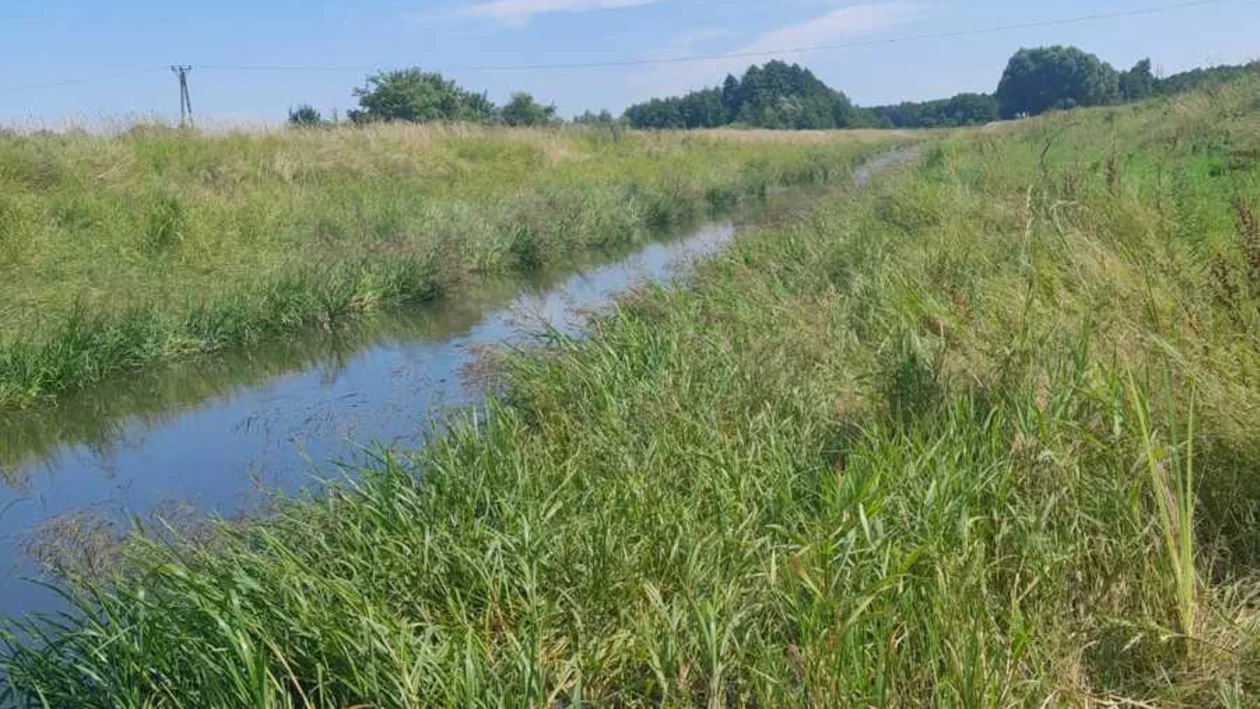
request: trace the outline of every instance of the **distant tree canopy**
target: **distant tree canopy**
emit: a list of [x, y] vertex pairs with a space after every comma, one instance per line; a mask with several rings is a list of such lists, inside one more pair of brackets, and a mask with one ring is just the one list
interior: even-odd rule
[[1115, 69], [1097, 57], [1074, 47], [1053, 46], [1030, 49], [1021, 49], [1011, 58], [999, 83], [995, 96], [1003, 117], [1012, 118], [1023, 113], [1036, 115], [1051, 109], [1066, 109], [1099, 105], [1115, 102], [1119, 96], [1119, 76]]
[[601, 126], [610, 126], [616, 124], [617, 120], [609, 110], [603, 109], [597, 114], [589, 110], [578, 116], [574, 117], [572, 122], [578, 125]]
[[807, 69], [775, 60], [763, 66], [751, 66], [741, 80], [729, 75], [721, 87], [695, 91], [681, 97], [655, 99], [627, 108], [624, 119], [634, 128], [710, 128], [733, 124], [776, 129], [825, 129], [851, 127], [857, 122], [857, 112], [844, 94], [830, 88]]
[[1244, 65], [1225, 65], [1206, 68], [1198, 68], [1156, 80], [1155, 91], [1161, 95], [1168, 95], [1217, 86], [1237, 80], [1249, 75], [1260, 75], [1260, 61], [1254, 61]]
[[1131, 69], [1120, 74], [1118, 80], [1119, 96], [1122, 101], [1137, 101], [1145, 99], [1153, 95], [1156, 91], [1157, 81], [1151, 70], [1151, 60], [1147, 58], [1140, 61]]
[[868, 114], [867, 123], [875, 127], [912, 128], [953, 127], [982, 124], [998, 120], [1000, 116], [997, 100], [990, 94], [963, 93], [950, 98], [924, 102], [904, 102], [896, 105], [871, 107], [863, 110]]
[[499, 111], [500, 119], [507, 125], [516, 127], [525, 126], [539, 126], [551, 124], [557, 121], [556, 115], [557, 110], [555, 105], [541, 106], [531, 94], [523, 92], [513, 93], [510, 102]]
[[290, 125], [302, 127], [312, 127], [324, 125], [325, 121], [319, 111], [309, 104], [302, 104], [289, 110], [288, 121]]
[[1161, 79], [1154, 76], [1151, 59], [1143, 59], [1127, 71], [1117, 73], [1107, 64], [1075, 48], [1049, 47], [1019, 51], [1012, 59], [999, 89], [1002, 95], [960, 94], [949, 99], [862, 108], [866, 124], [877, 127], [915, 128], [948, 127], [981, 124], [1026, 112], [1034, 115], [1051, 109], [1136, 101], [1210, 87], [1236, 80], [1249, 73], [1260, 74], [1260, 62], [1239, 66], [1223, 66], [1188, 71]]
[[356, 123], [381, 121], [432, 122], [458, 122], [491, 123], [497, 119], [496, 107], [485, 95], [467, 91], [438, 73], [426, 72], [416, 68], [378, 73], [368, 78], [365, 86], [353, 90], [361, 109], [349, 111], [349, 117]]
[[[626, 124], [641, 129], [677, 129], [710, 128], [732, 125], [778, 129], [829, 129], [869, 126], [885, 128], [958, 127], [1053, 110], [1135, 101], [1221, 85], [1251, 74], [1260, 75], [1260, 63], [1195, 69], [1163, 78], [1155, 76], [1150, 59], [1143, 59], [1124, 72], [1075, 47], [1053, 46], [1019, 50], [1009, 61], [994, 94], [962, 93], [946, 99], [864, 108], [854, 107], [845, 94], [829, 87], [806, 68], [776, 60], [761, 66], [751, 66], [740, 79], [728, 74], [721, 86], [694, 91], [679, 97], [657, 98], [629, 107], [619, 120], [606, 110], [597, 114], [589, 111], [573, 119], [575, 124], [594, 125]], [[528, 93], [518, 92], [500, 109], [485, 95], [469, 91], [439, 74], [413, 68], [377, 73], [353, 91], [360, 107], [348, 113], [355, 124], [380, 121], [497, 123], [515, 126], [536, 126], [560, 123], [555, 105], [541, 105]], [[326, 124], [321, 114], [305, 103], [289, 111], [289, 123], [298, 127]]]

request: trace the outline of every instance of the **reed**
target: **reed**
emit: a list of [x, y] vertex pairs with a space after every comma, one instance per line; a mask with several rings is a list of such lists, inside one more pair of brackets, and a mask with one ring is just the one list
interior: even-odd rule
[[138, 540], [115, 579], [75, 590], [78, 615], [14, 626], [3, 659], [11, 699], [28, 706], [138, 707], [755, 706], [1253, 706], [1260, 693], [1260, 494], [1259, 313], [1247, 293], [1223, 303], [1212, 280], [1223, 270], [1238, 285], [1249, 268], [1232, 195], [1260, 190], [1260, 169], [1217, 169], [1232, 154], [1260, 146], [1259, 86], [1248, 83], [1136, 106], [1070, 112], [943, 137], [913, 169], [884, 177], [775, 227], [742, 235], [727, 253], [700, 266], [686, 288], [658, 288], [630, 294], [579, 342], [553, 335], [543, 350], [505, 354], [496, 400], [419, 451], [384, 451], [378, 464], [253, 526], [225, 526], [208, 541], [165, 544]]
[[634, 244], [705, 212], [763, 198], [769, 188], [840, 181], [861, 157], [910, 139], [906, 134], [835, 133], [803, 143], [790, 137], [743, 142], [724, 135], [644, 134], [590, 130], [524, 130], [390, 125], [355, 128], [207, 134], [141, 125], [109, 135], [77, 133], [0, 136], [0, 408], [25, 408], [118, 371], [256, 342], [313, 327], [328, 327], [368, 309], [440, 297], [480, 274], [538, 269], [586, 251]]

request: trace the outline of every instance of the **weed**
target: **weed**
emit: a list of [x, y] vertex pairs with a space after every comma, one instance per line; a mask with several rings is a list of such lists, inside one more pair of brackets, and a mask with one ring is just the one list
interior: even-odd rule
[[[0, 136], [0, 300], [6, 305], [0, 325], [0, 408], [24, 408], [121, 370], [140, 368], [161, 360], [243, 344], [311, 325], [326, 327], [369, 309], [435, 297], [475, 273], [536, 269], [590, 249], [622, 246], [647, 239], [650, 232], [684, 225], [703, 209], [728, 209], [736, 195], [800, 181], [837, 180], [862, 156], [909, 139], [906, 135], [840, 134], [743, 141], [731, 134], [691, 135], [384, 126], [210, 136], [149, 125], [112, 136], [72, 135]], [[71, 322], [73, 303], [79, 303], [88, 319]], [[67, 332], [82, 334], [72, 347], [65, 346]]]
[[[1260, 695], [1255, 473], [1260, 467], [1260, 393], [1254, 385], [1260, 340], [1249, 318], [1220, 318], [1201, 273], [1230, 289], [1213, 256], [1249, 228], [1209, 172], [1221, 152], [1260, 145], [1254, 82], [1219, 89], [1210, 100], [1164, 99], [1126, 111], [1082, 110], [1007, 125], [979, 150], [968, 133], [946, 136], [928, 164], [835, 197], [805, 218], [746, 234], [691, 275], [688, 288], [653, 288], [595, 322], [582, 342], [554, 335], [543, 351], [509, 353], [495, 363], [496, 399], [421, 451], [383, 451], [378, 464], [317, 495], [284, 503], [265, 521], [222, 527], [213, 543], [141, 543], [130, 550], [125, 573], [80, 595], [77, 615], [11, 626], [2, 662], [12, 699], [30, 706], [444, 707], [449, 706], [1248, 706]], [[1119, 198], [1088, 170], [1113, 140], [1127, 161]], [[1155, 164], [1169, 165], [1171, 199], [1157, 207]], [[1258, 187], [1253, 171], [1232, 176], [1243, 194]], [[712, 184], [696, 180], [697, 205]]]

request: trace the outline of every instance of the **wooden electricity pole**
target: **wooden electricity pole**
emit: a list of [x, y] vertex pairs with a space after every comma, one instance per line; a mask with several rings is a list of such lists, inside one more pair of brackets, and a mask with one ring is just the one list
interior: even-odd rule
[[172, 65], [171, 70], [178, 75], [180, 92], [180, 110], [181, 114], [180, 127], [185, 128], [191, 126], [192, 122], [192, 110], [189, 90], [187, 80], [187, 74], [192, 70], [192, 66], [182, 65]]

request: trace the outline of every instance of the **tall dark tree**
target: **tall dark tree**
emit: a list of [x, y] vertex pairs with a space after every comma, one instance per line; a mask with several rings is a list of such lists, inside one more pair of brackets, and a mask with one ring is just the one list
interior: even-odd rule
[[1010, 60], [1002, 77], [995, 95], [1003, 116], [1009, 118], [1025, 113], [1036, 115], [1051, 109], [1066, 109], [1110, 103], [1119, 98], [1119, 78], [1115, 69], [1095, 56], [1074, 47], [1054, 46], [1019, 50]]
[[738, 113], [738, 100], [740, 88], [740, 80], [733, 75], [728, 74], [723, 83], [722, 92], [722, 100], [726, 115], [727, 122], [731, 122]]
[[679, 107], [685, 127], [690, 129], [719, 127], [727, 124], [728, 120], [727, 113], [722, 100], [722, 93], [718, 88], [689, 93], [679, 101]]
[[350, 118], [357, 123], [378, 121], [435, 122], [492, 122], [496, 116], [495, 106], [485, 95], [468, 91], [437, 73], [421, 71], [418, 67], [379, 73], [368, 78], [365, 86], [353, 90], [361, 109], [349, 111]]
[[1151, 71], [1152, 61], [1148, 58], [1140, 61], [1131, 69], [1119, 75], [1119, 91], [1121, 99], [1127, 101], [1136, 101], [1145, 99], [1154, 94], [1156, 87], [1156, 79]]

